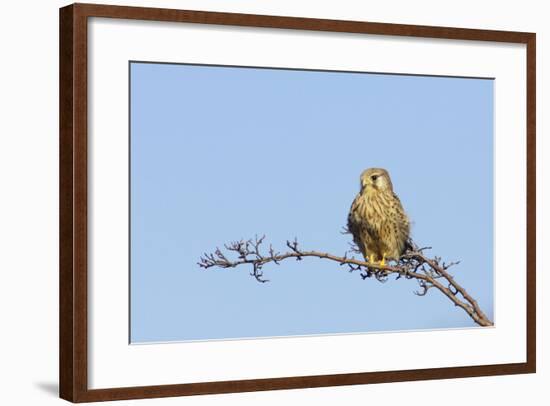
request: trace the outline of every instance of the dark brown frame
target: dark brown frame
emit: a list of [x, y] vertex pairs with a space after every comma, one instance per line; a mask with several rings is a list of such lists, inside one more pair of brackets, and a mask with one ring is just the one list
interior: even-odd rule
[[[535, 159], [536, 99], [536, 35], [531, 33], [346, 21], [164, 9], [84, 4], [74, 4], [60, 9], [60, 298], [60, 397], [73, 402], [83, 402], [283, 389], [468, 377], [529, 373], [536, 372], [536, 163]], [[527, 90], [526, 104], [527, 118], [527, 214], [527, 296], [526, 363], [521, 363], [425, 369], [260, 379], [103, 389], [89, 389], [87, 382], [87, 108], [87, 17], [98, 17], [274, 28], [465, 40], [502, 42], [527, 44]]]

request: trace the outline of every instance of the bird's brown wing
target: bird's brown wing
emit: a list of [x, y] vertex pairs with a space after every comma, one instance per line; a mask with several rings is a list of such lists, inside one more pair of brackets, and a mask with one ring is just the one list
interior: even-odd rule
[[359, 249], [363, 252], [363, 243], [360, 230], [360, 225], [356, 218], [357, 203], [358, 195], [352, 203], [348, 215], [347, 223], [347, 227], [348, 231], [352, 234], [354, 243], [356, 244]]
[[360, 226], [354, 219], [354, 215], [352, 211], [353, 207], [352, 205], [352, 208], [349, 213], [348, 216], [347, 227], [348, 231], [352, 234], [354, 243], [355, 243], [360, 250], [363, 251], [363, 242], [361, 237]]
[[348, 216], [347, 227], [350, 233], [352, 234], [354, 242], [362, 253], [366, 260], [368, 253], [366, 252], [368, 244], [370, 246], [374, 244], [374, 238], [377, 233], [364, 216], [359, 211], [359, 199], [362, 199], [359, 194], [354, 200], [351, 206]]
[[399, 198], [394, 192], [393, 195], [397, 206], [395, 215], [396, 217], [396, 221], [398, 236], [402, 243], [402, 248], [400, 254], [401, 255], [407, 250], [411, 249], [410, 240], [410, 223], [408, 218], [403, 207]]

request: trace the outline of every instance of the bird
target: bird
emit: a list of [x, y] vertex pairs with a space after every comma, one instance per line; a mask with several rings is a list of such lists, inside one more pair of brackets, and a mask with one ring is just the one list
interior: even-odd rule
[[393, 192], [393, 185], [388, 171], [382, 168], [370, 168], [363, 171], [360, 176], [360, 190], [352, 203], [348, 216], [347, 229], [352, 235], [355, 243], [366, 260], [372, 263], [379, 263], [384, 267], [387, 260], [398, 260], [409, 247], [410, 222], [398, 196]]

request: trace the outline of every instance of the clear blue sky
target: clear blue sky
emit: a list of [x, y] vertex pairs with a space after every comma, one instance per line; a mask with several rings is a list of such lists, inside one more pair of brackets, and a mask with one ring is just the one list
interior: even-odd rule
[[471, 319], [435, 289], [422, 298], [413, 294], [417, 282], [391, 279], [385, 284], [361, 277], [332, 262], [314, 259], [265, 267], [269, 283], [261, 284], [249, 275], [249, 268], [203, 270], [196, 265], [200, 255], [233, 240], [265, 234], [274, 247], [283, 250], [286, 239], [298, 238], [303, 248], [344, 254], [351, 236], [340, 234], [351, 203], [358, 191], [360, 172], [369, 167], [385, 167], [390, 173], [395, 189], [412, 221], [412, 237], [421, 245], [433, 245], [431, 254], [462, 261], [451, 273], [476, 298], [489, 317], [493, 318], [493, 80], [475, 79], [138, 63], [131, 63], [131, 342], [214, 339], [463, 327], [475, 327]]

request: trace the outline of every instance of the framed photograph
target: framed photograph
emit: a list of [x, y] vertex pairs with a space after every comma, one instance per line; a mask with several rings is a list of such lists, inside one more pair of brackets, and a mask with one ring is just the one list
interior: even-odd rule
[[113, 400], [481, 376], [535, 372], [535, 33], [531, 33], [84, 4], [60, 8], [60, 397], [75, 402]]

